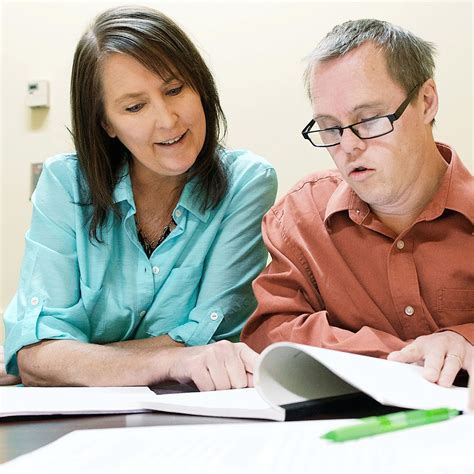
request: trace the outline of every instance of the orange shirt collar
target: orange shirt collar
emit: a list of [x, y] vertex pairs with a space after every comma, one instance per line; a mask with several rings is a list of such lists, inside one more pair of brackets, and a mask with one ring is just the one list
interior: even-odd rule
[[[444, 144], [437, 143], [438, 149], [448, 164], [448, 168], [434, 197], [420, 215], [418, 220], [432, 220], [438, 217], [447, 209], [453, 210], [462, 214], [474, 224], [474, 202], [465, 198], [472, 192], [473, 178], [458, 156], [455, 150]], [[354, 191], [346, 182], [342, 181], [327, 203], [324, 221], [327, 228], [330, 226], [330, 217], [339, 212], [347, 212], [352, 221], [360, 225], [370, 213], [370, 208]]]

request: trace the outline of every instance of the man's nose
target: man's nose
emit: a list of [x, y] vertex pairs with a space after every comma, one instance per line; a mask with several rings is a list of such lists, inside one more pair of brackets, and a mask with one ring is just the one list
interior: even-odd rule
[[365, 150], [366, 146], [365, 140], [358, 137], [351, 128], [346, 128], [342, 130], [340, 141], [340, 145], [343, 150], [346, 154], [352, 154], [356, 149]]

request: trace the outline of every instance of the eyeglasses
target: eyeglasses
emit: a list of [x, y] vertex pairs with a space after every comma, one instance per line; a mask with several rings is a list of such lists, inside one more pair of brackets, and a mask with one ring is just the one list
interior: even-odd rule
[[393, 123], [399, 119], [408, 106], [419, 86], [418, 84], [410, 92], [407, 97], [394, 113], [385, 116], [375, 117], [365, 120], [343, 127], [338, 126], [329, 128], [312, 130], [312, 128], [316, 123], [314, 119], [309, 122], [303, 130], [302, 134], [305, 139], [309, 140], [312, 145], [316, 147], [331, 147], [340, 144], [341, 138], [344, 130], [349, 129], [359, 138], [364, 140], [368, 139], [377, 138], [391, 133], [394, 129]]

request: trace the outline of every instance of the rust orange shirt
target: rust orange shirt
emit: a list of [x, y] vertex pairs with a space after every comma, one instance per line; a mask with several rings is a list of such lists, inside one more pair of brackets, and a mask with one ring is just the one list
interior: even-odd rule
[[449, 165], [436, 194], [412, 225], [399, 235], [385, 226], [336, 171], [316, 173], [301, 181], [264, 216], [263, 237], [273, 259], [252, 285], [259, 305], [243, 329], [242, 340], [258, 351], [276, 341], [289, 341], [380, 357], [401, 348], [416, 337], [448, 329], [460, 334], [474, 344], [474, 178], [461, 162], [455, 151], [443, 144], [438, 144], [438, 148]]

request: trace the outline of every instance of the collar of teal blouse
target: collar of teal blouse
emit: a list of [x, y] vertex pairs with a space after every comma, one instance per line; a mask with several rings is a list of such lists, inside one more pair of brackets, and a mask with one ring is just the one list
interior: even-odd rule
[[[184, 187], [176, 208], [182, 207], [192, 213], [204, 223], [208, 220], [211, 210], [202, 210], [200, 206], [200, 199], [196, 199], [195, 195], [193, 191], [197, 183], [197, 178], [193, 178]], [[113, 193], [113, 199], [115, 203], [127, 202], [134, 211], [130, 214], [135, 214], [136, 209], [132, 189], [129, 171], [129, 165], [127, 161], [123, 166], [120, 172], [121, 179], [118, 182]]]

